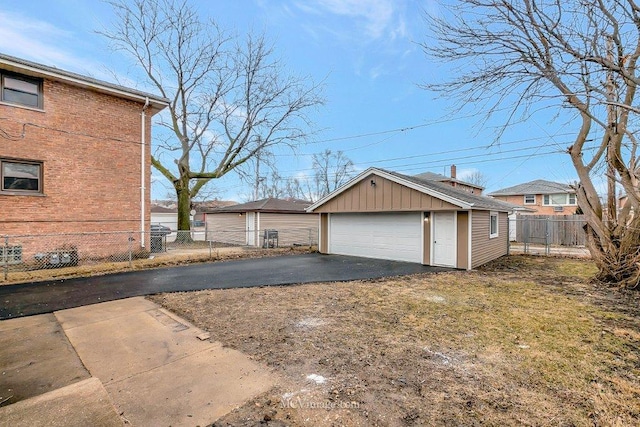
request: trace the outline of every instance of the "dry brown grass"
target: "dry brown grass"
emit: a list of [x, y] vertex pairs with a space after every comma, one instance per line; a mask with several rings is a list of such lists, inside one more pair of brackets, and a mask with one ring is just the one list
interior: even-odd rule
[[[640, 425], [640, 325], [637, 294], [593, 287], [588, 280], [596, 272], [590, 261], [516, 256], [497, 261], [480, 271], [422, 275], [365, 282], [329, 283], [277, 288], [239, 289], [166, 294], [152, 298], [210, 332], [214, 339], [245, 352], [272, 367], [283, 379], [280, 386], [221, 420], [215, 425], [253, 425], [267, 418], [272, 425]], [[305, 379], [310, 373], [325, 376], [328, 382], [319, 386]], [[304, 408], [308, 405], [335, 406], [331, 409]], [[294, 395], [294, 405], [283, 405], [285, 398]]]

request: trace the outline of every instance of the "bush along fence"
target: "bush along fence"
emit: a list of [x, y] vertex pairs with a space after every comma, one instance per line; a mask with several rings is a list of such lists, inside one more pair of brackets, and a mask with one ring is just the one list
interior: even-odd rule
[[90, 268], [98, 264], [121, 263], [123, 267], [131, 268], [134, 260], [160, 257], [183, 256], [187, 254], [194, 254], [212, 259], [219, 248], [239, 247], [244, 249], [251, 248], [261, 249], [294, 246], [317, 246], [318, 232], [316, 228], [268, 230], [220, 230], [215, 232], [199, 231], [174, 231], [164, 228], [148, 232], [95, 232], [25, 235], [0, 235], [0, 277], [7, 281], [11, 273], [81, 266]]
[[549, 255], [553, 253], [571, 255], [589, 255], [586, 246], [586, 236], [584, 230], [585, 220], [583, 215], [521, 215], [509, 218], [509, 229], [510, 251], [519, 250], [525, 253]]

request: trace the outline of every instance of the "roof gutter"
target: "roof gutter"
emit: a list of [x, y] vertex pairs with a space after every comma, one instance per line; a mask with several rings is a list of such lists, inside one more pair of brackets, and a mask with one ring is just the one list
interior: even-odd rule
[[140, 225], [140, 232], [141, 234], [140, 239], [142, 248], [144, 248], [146, 243], [145, 236], [146, 203], [146, 111], [150, 104], [149, 98], [147, 97], [141, 112], [141, 181], [140, 204], [141, 208]]
[[77, 86], [90, 89], [135, 101], [148, 103], [156, 109], [161, 110], [169, 105], [170, 100], [133, 90], [128, 90], [127, 88], [90, 78], [84, 78], [80, 75], [62, 70], [57, 71], [46, 66], [17, 59], [12, 59], [5, 56], [0, 56], [0, 64], [6, 69], [36, 77], [41, 77], [64, 82]]

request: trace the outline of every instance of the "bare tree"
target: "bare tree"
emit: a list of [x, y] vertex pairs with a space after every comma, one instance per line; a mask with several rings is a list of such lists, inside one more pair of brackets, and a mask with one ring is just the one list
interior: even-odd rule
[[476, 170], [472, 172], [465, 177], [464, 181], [481, 187], [485, 187], [488, 180], [486, 176], [486, 175], [481, 172]]
[[189, 215], [190, 203], [205, 184], [239, 167], [259, 153], [280, 145], [296, 146], [308, 136], [310, 127], [308, 111], [322, 104], [319, 86], [309, 79], [291, 75], [279, 60], [275, 59], [273, 49], [262, 36], [248, 35], [245, 40], [228, 36], [212, 21], [204, 22], [186, 0], [109, 0], [118, 18], [112, 28], [102, 32], [112, 43], [114, 48], [127, 52], [144, 72], [147, 82], [171, 101], [167, 114], [160, 114], [160, 125], [169, 132], [152, 157], [152, 164], [175, 187], [178, 203], [178, 229], [185, 230], [190, 228]]
[[[441, 16], [427, 18], [436, 39], [435, 43], [425, 42], [422, 47], [430, 57], [457, 65], [449, 81], [425, 85], [429, 89], [457, 95], [463, 104], [471, 103], [482, 106], [489, 116], [508, 106], [510, 110], [504, 125], [509, 126], [515, 120], [525, 120], [539, 109], [555, 109], [558, 115], [577, 124], [575, 141], [566, 149], [579, 178], [577, 189], [578, 203], [586, 218], [589, 249], [599, 269], [597, 278], [606, 283], [637, 287], [640, 279], [640, 216], [632, 214], [640, 209], [639, 177], [636, 134], [640, 110], [634, 106], [639, 81], [638, 62], [640, 55], [640, 7], [634, 0], [460, 0], [451, 8], [441, 10]], [[618, 214], [615, 204], [615, 190], [617, 182], [629, 196], [628, 201]], [[593, 181], [605, 175], [608, 181], [606, 203], [602, 203]]]
[[278, 171], [272, 170], [270, 174], [262, 176], [258, 184], [258, 191], [255, 199], [266, 198], [276, 198], [280, 199], [285, 198], [295, 198], [296, 194], [291, 194], [288, 190], [288, 185], [289, 179], [285, 179], [279, 175]]
[[[334, 152], [328, 149], [312, 155], [312, 172], [309, 176], [291, 177], [283, 177], [279, 173], [272, 157], [268, 156], [259, 156], [260, 163], [257, 156], [253, 160], [254, 171], [250, 173], [244, 173], [243, 178], [246, 182], [254, 186], [254, 198], [264, 198], [268, 197], [283, 198], [296, 198], [313, 202], [335, 190], [349, 180], [355, 171], [353, 162], [341, 151]], [[264, 167], [268, 167], [271, 172], [266, 172]], [[263, 169], [259, 169], [259, 164], [263, 164]], [[262, 170], [264, 174], [258, 172]]]
[[340, 151], [333, 152], [327, 148], [325, 151], [313, 155], [314, 183], [315, 198], [319, 199], [327, 195], [348, 181], [352, 177], [354, 170], [354, 163]]

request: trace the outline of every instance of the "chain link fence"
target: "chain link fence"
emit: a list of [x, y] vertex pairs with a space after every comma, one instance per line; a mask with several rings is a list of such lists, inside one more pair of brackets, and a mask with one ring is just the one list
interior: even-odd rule
[[236, 248], [241, 250], [277, 248], [281, 247], [304, 246], [317, 246], [318, 232], [317, 228], [297, 228], [273, 230], [224, 230], [213, 233], [202, 230], [174, 231], [165, 227], [148, 232], [96, 232], [26, 235], [0, 235], [0, 280], [8, 281], [17, 273], [31, 272], [49, 270], [53, 272], [68, 268], [81, 268], [91, 273], [91, 268], [107, 264], [120, 264], [120, 268], [132, 268], [135, 260], [153, 259], [160, 258], [169, 262], [171, 257], [182, 257], [193, 255], [201, 259], [214, 259], [221, 248]]
[[509, 218], [509, 227], [510, 253], [521, 253], [539, 255], [561, 255], [589, 257], [590, 253], [586, 247], [586, 235], [584, 231], [585, 221], [583, 215], [563, 215], [553, 216], [531, 215], [522, 215]]

